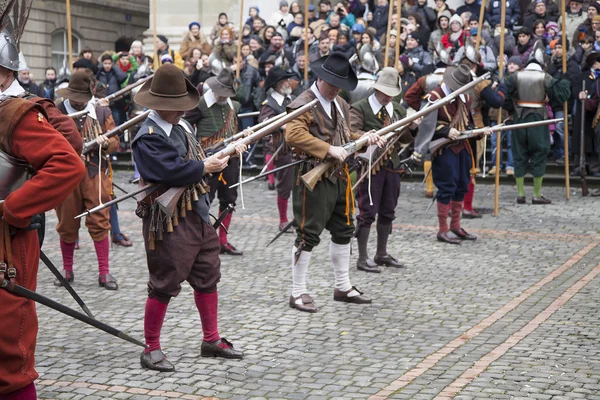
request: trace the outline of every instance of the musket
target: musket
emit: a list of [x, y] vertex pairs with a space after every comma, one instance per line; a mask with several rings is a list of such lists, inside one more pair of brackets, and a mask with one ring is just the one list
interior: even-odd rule
[[[434, 102], [429, 102], [426, 107], [413, 114], [391, 124], [375, 132], [376, 135], [383, 136], [394, 131], [398, 130], [402, 127], [409, 124], [423, 116], [454, 101], [457, 96], [473, 88], [480, 82], [490, 78], [490, 73], [488, 72], [483, 75], [475, 79], [468, 84], [454, 91], [450, 94]], [[324, 160], [301, 177], [302, 182], [306, 185], [309, 190], [312, 191], [325, 172], [338, 163], [336, 160]], [[362, 149], [368, 142], [368, 137], [365, 135], [356, 140], [343, 145], [343, 147], [349, 155], [353, 154]]]
[[[151, 110], [148, 110], [140, 114], [135, 117], [130, 119], [124, 123], [114, 128], [108, 132], [102, 135], [104, 137], [108, 139], [117, 135], [123, 132], [127, 129], [141, 122], [147, 118]], [[84, 155], [98, 148], [98, 144], [96, 140], [92, 140], [84, 144], [82, 154]]]
[[234, 188], [240, 185], [252, 182], [259, 179], [277, 172], [291, 167], [305, 162], [309, 159], [301, 159], [292, 162], [288, 164], [275, 168], [274, 169], [261, 174], [255, 176], [241, 182], [239, 182], [230, 186], [230, 188]]
[[79, 305], [86, 314], [91, 318], [95, 318], [87, 306], [81, 298], [75, 291], [70, 284], [51, 261], [44, 252], [40, 248], [40, 258], [44, 263], [61, 283]]
[[154, 75], [152, 74], [137, 81], [112, 94], [105, 97], [105, 99], [109, 101], [110, 102], [118, 99], [122, 97], [129, 92], [135, 88], [143, 84], [147, 81], [151, 79]]
[[83, 111], [79, 111], [69, 114], [68, 113], [68, 117], [73, 118], [71, 119], [76, 119], [84, 116], [90, 112], [87, 110], [81, 110]]
[[[205, 149], [205, 152], [213, 152], [221, 149], [225, 147], [232, 142], [242, 138], [246, 132], [242, 131], [217, 143]], [[250, 130], [255, 131], [259, 130], [268, 125], [285, 116], [286, 112], [281, 113], [263, 121], [263, 122], [257, 124], [249, 128]]]
[[[215, 154], [218, 157], [231, 156], [237, 153], [236, 146], [239, 144], [250, 145], [257, 142], [266, 136], [272, 133], [283, 125], [312, 109], [318, 102], [318, 98], [295, 110], [273, 121], [273, 118], [269, 120], [271, 122], [248, 136], [241, 138], [238, 142], [229, 143], [226, 147]], [[188, 187], [172, 187], [160, 196], [156, 198], [156, 202], [161, 210], [168, 216], [171, 217], [176, 207], [178, 200]]]
[[[579, 172], [581, 180], [582, 196], [588, 196], [589, 192], [587, 180], [587, 170], [585, 152], [585, 128], [584, 130], [585, 122], [585, 100], [581, 100], [581, 117], [580, 140], [580, 147]], [[585, 80], [582, 83], [582, 91], [585, 92]]]
[[158, 188], [158, 185], [152, 184], [146, 184], [146, 185], [131, 192], [130, 192], [124, 196], [119, 197], [93, 208], [94, 209], [84, 211], [83, 213], [76, 216], [75, 219], [78, 219], [91, 214], [102, 210], [120, 202], [124, 200], [135, 196], [140, 193], [148, 191], [146, 195]]
[[260, 115], [260, 112], [258, 111], [256, 111], [254, 112], [243, 113], [237, 114], [238, 119], [239, 118], [244, 118], [251, 117], [255, 117]]
[[112, 335], [120, 338], [129, 342], [145, 348], [148, 347], [143, 343], [135, 339], [123, 332], [105, 323], [99, 321], [48, 298], [26, 288], [15, 284], [15, 285], [10, 284], [6, 279], [0, 287], [13, 294], [39, 303], [78, 320], [94, 327]]
[[452, 142], [463, 140], [479, 136], [488, 131], [494, 131], [499, 132], [507, 130], [515, 130], [539, 126], [549, 125], [563, 121], [563, 118], [557, 118], [559, 119], [543, 120], [509, 125], [501, 124], [490, 127], [468, 130], [461, 132], [460, 136], [455, 139], [445, 138], [438, 139], [430, 143], [429, 151], [433, 154], [442, 147]]

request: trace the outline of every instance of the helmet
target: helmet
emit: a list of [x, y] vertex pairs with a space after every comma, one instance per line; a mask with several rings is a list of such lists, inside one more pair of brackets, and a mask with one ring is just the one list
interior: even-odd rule
[[211, 73], [215, 76], [217, 76], [224, 67], [225, 66], [223, 62], [217, 58], [216, 54], [213, 51], [209, 57], [208, 63], [210, 67]]
[[379, 66], [375, 56], [372, 49], [371, 45], [368, 44], [361, 47], [359, 56], [360, 62], [360, 67], [366, 71], [375, 74], [379, 70]]
[[440, 43], [442, 42], [438, 42], [435, 51], [438, 61], [448, 66], [451, 62], [450, 52]]
[[477, 64], [479, 63], [477, 51], [473, 45], [468, 41], [466, 41], [464, 47], [464, 57], [466, 58], [473, 63]]
[[537, 63], [539, 65], [543, 68], [545, 68], [547, 64], [546, 50], [541, 40], [537, 40], [534, 46], [533, 50], [530, 54], [528, 61], [527, 59], [527, 64], [533, 63]]
[[18, 71], [19, 67], [19, 52], [17, 43], [14, 37], [14, 28], [9, 18], [5, 27], [0, 33], [0, 66], [8, 69], [12, 71]]
[[59, 69], [57, 79], [58, 82], [63, 81], [69, 81], [71, 76], [71, 72], [69, 68], [68, 67], [68, 62], [67, 58], [63, 58], [63, 66]]

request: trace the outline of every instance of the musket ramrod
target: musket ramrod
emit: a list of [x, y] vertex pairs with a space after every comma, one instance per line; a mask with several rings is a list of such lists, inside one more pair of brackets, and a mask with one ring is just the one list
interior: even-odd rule
[[[413, 122], [419, 118], [452, 102], [458, 96], [474, 87], [480, 82], [490, 78], [490, 73], [488, 72], [483, 75], [475, 79], [466, 85], [454, 91], [445, 97], [430, 103], [419, 111], [411, 115], [389, 125], [375, 132], [376, 135], [381, 136], [385, 135]], [[311, 192], [324, 173], [338, 162], [325, 160], [317, 165], [301, 177], [302, 181]], [[350, 155], [362, 149], [368, 142], [368, 137], [365, 135], [354, 141], [348, 143], [343, 146], [347, 153]]]

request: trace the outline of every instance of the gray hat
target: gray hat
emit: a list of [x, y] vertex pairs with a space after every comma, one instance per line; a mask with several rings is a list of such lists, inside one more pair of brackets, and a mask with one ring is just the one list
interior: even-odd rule
[[443, 81], [446, 85], [451, 91], [455, 91], [459, 89], [467, 84], [472, 81], [472, 76], [471, 71], [468, 66], [460, 63], [457, 67], [447, 67], [444, 73]]
[[523, 68], [522, 67], [521, 57], [519, 56], [511, 56], [508, 60], [507, 64], [512, 63], [513, 63], [519, 66], [519, 68]]
[[384, 67], [378, 74], [376, 82], [373, 87], [374, 89], [379, 91], [389, 96], [395, 97], [401, 93], [400, 78], [398, 73], [396, 69], [391, 67]]
[[287, 7], [289, 6], [287, 1], [285, 0], [281, 0], [279, 3], [279, 8], [281, 9], [283, 7]]

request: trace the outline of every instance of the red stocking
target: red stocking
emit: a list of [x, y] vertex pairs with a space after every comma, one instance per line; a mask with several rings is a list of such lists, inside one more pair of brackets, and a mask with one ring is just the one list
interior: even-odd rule
[[161, 330], [167, 310], [168, 304], [162, 303], [155, 298], [151, 298], [149, 297], [146, 302], [144, 320], [144, 335], [148, 348], [144, 351], [148, 353], [152, 351], [160, 349], [160, 336]]

